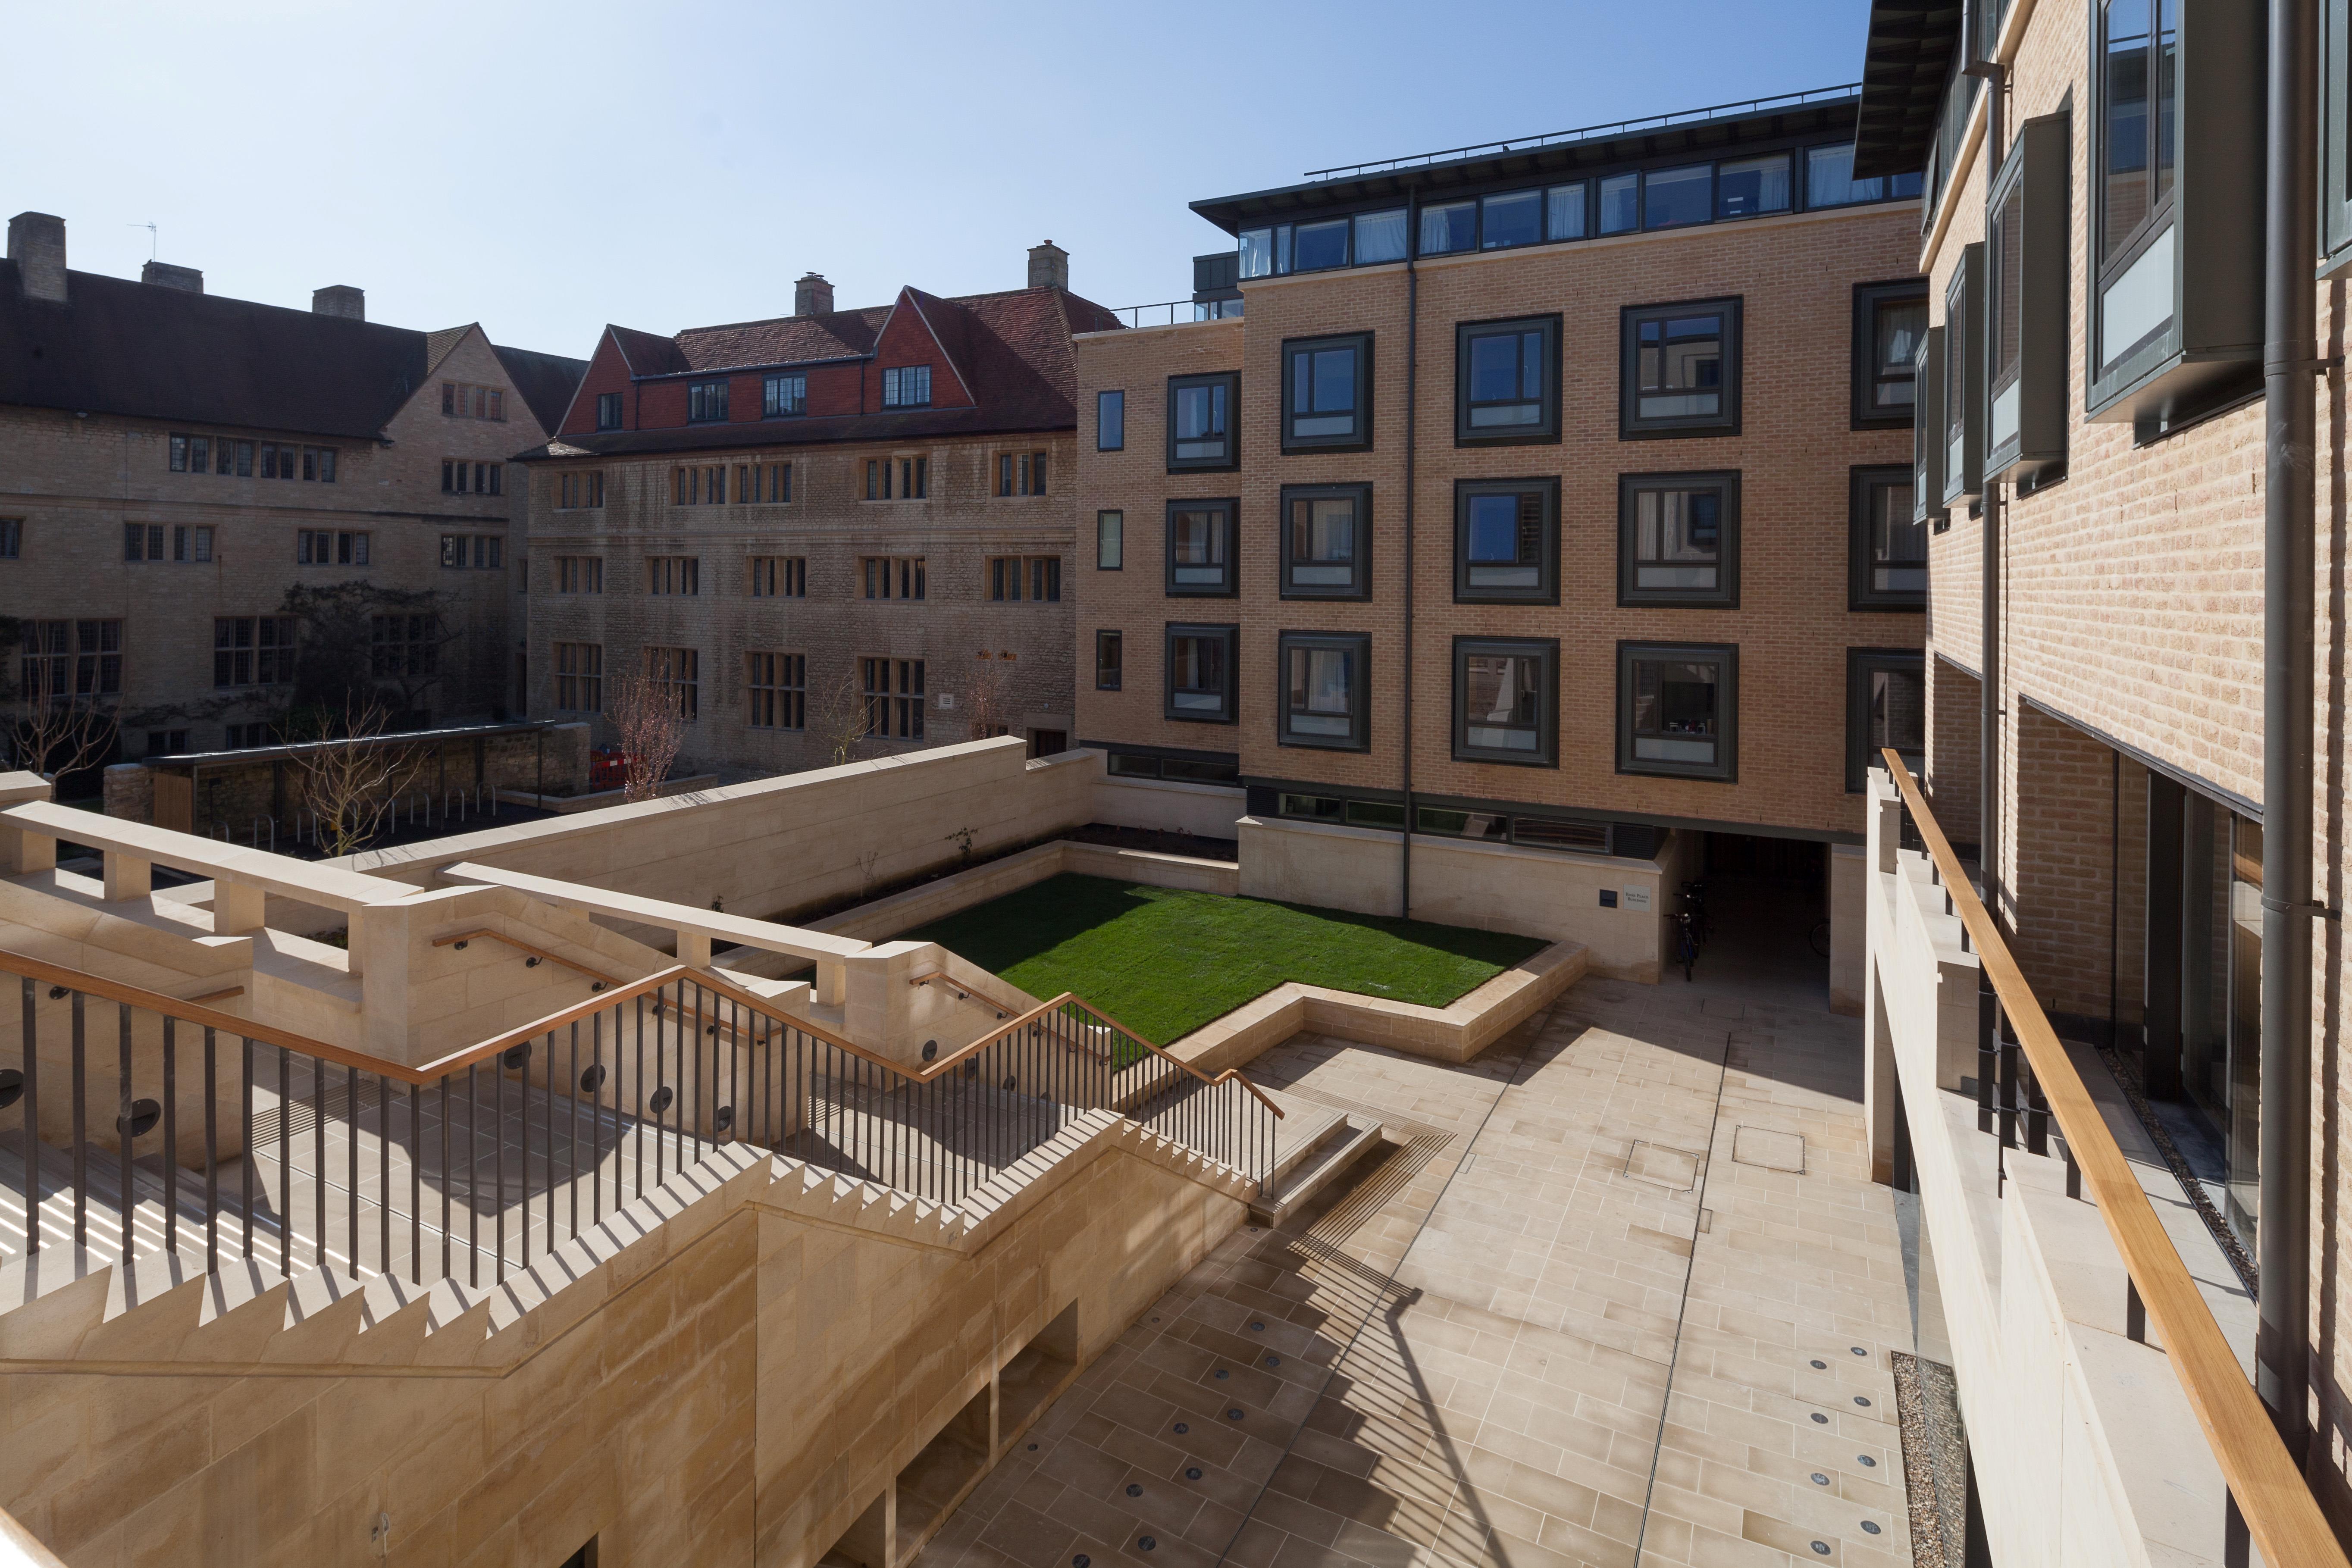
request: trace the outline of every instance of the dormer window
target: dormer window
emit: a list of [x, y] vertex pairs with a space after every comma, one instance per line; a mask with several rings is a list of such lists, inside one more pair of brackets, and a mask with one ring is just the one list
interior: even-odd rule
[[621, 429], [623, 416], [623, 397], [619, 392], [599, 394], [596, 402], [596, 427], [600, 432]]
[[927, 365], [887, 368], [883, 371], [883, 406], [887, 408], [917, 407], [928, 406], [931, 400], [931, 367]]
[[722, 422], [728, 419], [728, 382], [722, 379], [688, 384], [688, 422]]

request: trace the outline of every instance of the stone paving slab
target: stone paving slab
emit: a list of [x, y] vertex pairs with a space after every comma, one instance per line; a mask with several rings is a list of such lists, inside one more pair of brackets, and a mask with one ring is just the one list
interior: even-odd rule
[[1890, 1353], [1913, 1347], [1892, 1197], [1870, 1183], [1860, 1105], [1860, 1032], [1770, 957], [1708, 962], [1696, 984], [1585, 981], [1474, 1064], [1449, 1066], [1320, 1037], [1300, 1037], [1251, 1064], [1252, 1076], [1298, 1100], [1379, 1118], [1407, 1140], [1369, 1159], [1346, 1191], [1278, 1230], [1240, 1229], [1136, 1322], [969, 1498], [921, 1555], [921, 1568], [1559, 1568], [1581, 1563], [1780, 1564], [1800, 1562], [1884, 1568], [1910, 1560]]

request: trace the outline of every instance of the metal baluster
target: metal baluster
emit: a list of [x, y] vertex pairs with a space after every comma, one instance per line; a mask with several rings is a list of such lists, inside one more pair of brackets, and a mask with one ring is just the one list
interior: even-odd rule
[[307, 1058], [310, 1064], [313, 1140], [314, 1234], [313, 1242], [313, 1267], [324, 1268], [326, 1261], [325, 1242], [329, 1225], [327, 1190], [325, 1137], [325, 1091], [328, 1064], [319, 1058]]
[[[666, 1024], [661, 992], [657, 989], [656, 993], [654, 1055], [656, 1084], [654, 1099], [659, 1100], [661, 1089], [667, 1084], [664, 1056]], [[663, 1120], [664, 1112], [658, 1109], [655, 1112], [656, 1186], [660, 1185], [666, 1178], [667, 1129]], [[640, 1197], [645, 1190], [641, 1185], [639, 1191]]]
[[448, 1102], [451, 1074], [445, 1073], [438, 1079], [436, 1088], [439, 1147], [441, 1258], [440, 1278], [446, 1279], [452, 1276], [452, 1233], [450, 1205], [455, 1181], [450, 1142], [452, 1126]]
[[35, 982], [25, 976], [20, 984], [24, 1076], [22, 1103], [25, 1107], [21, 1129], [25, 1191], [26, 1194], [26, 1246], [28, 1254], [37, 1250], [40, 1244], [41, 1190], [39, 1155], [38, 1094], [39, 1063]]
[[[419, 1125], [421, 1118], [422, 1086], [413, 1081], [408, 1088], [408, 1111], [406, 1122], [406, 1152], [410, 1173], [411, 1195], [411, 1282], [421, 1285], [422, 1256], [421, 1221], [421, 1171], [419, 1162]], [[445, 1167], [443, 1185], [446, 1185]]]
[[2031, 1062], [2024, 1063], [2026, 1106], [2026, 1146], [2029, 1152], [2038, 1155], [2046, 1155], [2048, 1152], [2049, 1108], [2039, 1083], [2038, 1075], [2032, 1071]]
[[255, 1255], [253, 1229], [255, 1210], [253, 1186], [255, 1172], [252, 1118], [255, 1091], [253, 1040], [240, 1036], [241, 1119], [240, 1165], [243, 1214], [244, 1252], [248, 1260]]
[[[350, 1271], [355, 1279], [362, 1274], [360, 1224], [361, 1195], [359, 1139], [361, 1125], [359, 1072], [355, 1066], [346, 1065], [346, 1108], [348, 1165], [347, 1231], [350, 1249]], [[323, 1060], [318, 1068], [322, 1078], [328, 1069]], [[321, 1225], [322, 1242], [326, 1228]]]
[[166, 1014], [162, 1019], [163, 1093], [163, 1158], [160, 1165], [166, 1181], [165, 1216], [165, 1249], [168, 1254], [177, 1256], [179, 1221], [177, 1202], [180, 1186], [180, 1169], [177, 1159], [176, 1076], [176, 1019]]
[[278, 1048], [278, 1108], [279, 1158], [278, 1227], [281, 1275], [291, 1276], [290, 1165], [290, 1052], [281, 1045]]
[[70, 1077], [71, 1087], [74, 1240], [77, 1251], [87, 1248], [87, 1208], [88, 1170], [85, 998], [78, 990], [71, 994]]
[[390, 1165], [392, 1148], [389, 1127], [389, 1119], [393, 1091], [390, 1079], [380, 1073], [376, 1077], [378, 1091], [378, 1159], [379, 1274], [388, 1278], [394, 1273], [391, 1252], [391, 1226], [394, 1206]]
[[204, 1030], [204, 1110], [205, 1152], [205, 1184], [206, 1273], [218, 1271], [217, 1241], [218, 1193], [217, 1188], [217, 1131], [215, 1029], [208, 1026]]
[[1979, 1131], [1990, 1134], [1994, 1130], [1993, 1088], [1998, 1068], [1997, 1039], [2000, 1027], [2000, 1008], [1998, 997], [1981, 971], [1979, 994], [1977, 1098]]
[[117, 1205], [121, 1228], [120, 1242], [121, 1262], [127, 1266], [133, 1258], [132, 1183], [133, 1075], [131, 1039], [131, 1010], [128, 1004], [118, 1003], [119, 1072], [120, 1108], [117, 1121], [119, 1182]]
[[579, 1096], [578, 1029], [576, 1019], [570, 1025], [569, 1060], [567, 1070], [568, 1135], [566, 1167], [569, 1199], [569, 1234], [575, 1240], [579, 1233], [578, 1194]]
[[[492, 1058], [494, 1107], [493, 1124], [494, 1132], [493, 1152], [495, 1188], [497, 1195], [494, 1220], [494, 1238], [496, 1248], [494, 1284], [502, 1282], [506, 1259], [504, 1249], [506, 1205], [504, 1178], [504, 1093], [505, 1073], [503, 1058]], [[527, 1109], [522, 1120], [526, 1155], [524, 1218], [527, 1246], [528, 1202], [527, 1144], [528, 1126]]]
[[467, 1101], [468, 1128], [467, 1143], [468, 1203], [469, 1286], [478, 1286], [478, 1246], [479, 1211], [478, 1169], [478, 1063], [467, 1063]]
[[[634, 1036], [635, 1068], [632, 1077], [635, 1098], [635, 1112], [632, 1124], [632, 1146], [635, 1159], [634, 1191], [638, 1196], [643, 1194], [644, 1115], [646, 1097], [644, 1073], [644, 995], [641, 992], [636, 998], [637, 1026]], [[618, 1027], [618, 1011], [616, 1005], [616, 1031]]]

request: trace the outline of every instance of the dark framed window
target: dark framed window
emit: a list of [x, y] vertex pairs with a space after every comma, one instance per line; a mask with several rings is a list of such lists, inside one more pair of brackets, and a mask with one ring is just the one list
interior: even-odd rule
[[1295, 226], [1292, 237], [1292, 271], [1322, 270], [1349, 265], [1349, 221], [1346, 217]]
[[1708, 222], [1713, 216], [1713, 164], [1701, 164], [1645, 172], [1643, 176], [1643, 227], [1651, 230]]
[[1237, 500], [1228, 499], [1169, 501], [1167, 505], [1166, 593], [1171, 595], [1232, 596], [1239, 591], [1235, 566]]
[[729, 383], [724, 379], [689, 383], [688, 389], [688, 415], [689, 422], [722, 422], [729, 418]]
[[1370, 596], [1371, 486], [1365, 484], [1286, 487], [1282, 488], [1281, 595], [1286, 597], [1362, 598]]
[[1286, 632], [1279, 635], [1277, 667], [1279, 674], [1276, 738], [1280, 745], [1356, 751], [1369, 748], [1369, 635]]
[[1506, 321], [1460, 323], [1457, 327], [1456, 445], [1498, 445], [1559, 441], [1559, 316], [1552, 315]]
[[1629, 232], [1639, 227], [1640, 200], [1640, 176], [1635, 172], [1603, 177], [1599, 182], [1599, 232], [1603, 235]]
[[617, 392], [599, 394], [596, 400], [596, 428], [600, 431], [618, 430], [621, 426], [623, 419], [623, 395]]
[[1286, 341], [1283, 346], [1284, 390], [1282, 436], [1283, 450], [1363, 450], [1371, 446], [1371, 334], [1361, 333], [1330, 338]]
[[1453, 753], [1455, 760], [1543, 766], [1557, 766], [1558, 675], [1559, 643], [1554, 639], [1506, 639], [1458, 637], [1453, 642]]
[[[2087, 411], [2093, 419], [2133, 419], [2142, 441], [2257, 390], [2263, 325], [2265, 7], [2174, 0], [2092, 0], [2091, 63]], [[2322, 135], [2319, 159], [2340, 163], [2344, 144]], [[2323, 229], [2328, 205], [2323, 175]]]
[[1476, 247], [1477, 204], [1474, 199], [1455, 202], [1426, 204], [1420, 208], [1419, 254], [1428, 256], [1471, 250]]
[[1588, 232], [1586, 182], [1579, 181], [1551, 187], [1546, 192], [1546, 238], [1555, 241], [1585, 237]]
[[1619, 643], [1617, 772], [1732, 782], [1737, 777], [1737, 647], [1727, 645]]
[[1695, 607], [1737, 607], [1738, 603], [1738, 552], [1740, 476], [1737, 471], [1622, 475], [1620, 480], [1619, 604]]
[[1455, 600], [1554, 604], [1559, 602], [1559, 479], [1555, 477], [1525, 479], [1459, 480], [1455, 486]]
[[1480, 203], [1480, 249], [1489, 249], [1517, 247], [1539, 242], [1545, 238], [1543, 191], [1527, 190], [1485, 196]]
[[886, 368], [883, 372], [882, 405], [887, 408], [928, 406], [931, 400], [931, 365]]
[[1165, 629], [1166, 685], [1164, 716], [1171, 721], [1223, 723], [1235, 722], [1236, 648], [1239, 627], [1234, 625], [1194, 625], [1170, 623]]
[[1792, 206], [1791, 165], [1790, 154], [1784, 153], [1725, 162], [1717, 166], [1716, 184], [1716, 216], [1723, 220], [1789, 212]]
[[1235, 785], [1240, 778], [1237, 756], [1231, 753], [1203, 752], [1181, 753], [1159, 749], [1149, 751], [1117, 748], [1109, 750], [1105, 769], [1110, 776], [1219, 785]]
[[2070, 115], [2061, 114], [2029, 119], [2017, 130], [2008, 161], [1993, 176], [1988, 203], [1984, 300], [1987, 396], [1984, 467], [1988, 477], [2000, 477], [2025, 467], [2021, 481], [2040, 479], [2045, 465], [2062, 462], [2066, 453], [2070, 363], [2068, 279], [2072, 251]]
[[762, 417], [797, 416], [804, 415], [806, 410], [807, 377], [803, 373], [768, 375], [763, 382]]
[[1944, 340], [1944, 377], [1940, 405], [1943, 442], [1943, 488], [1940, 500], [1947, 506], [1981, 494], [1984, 422], [1984, 351], [1981, 311], [1984, 243], [1980, 241], [1965, 247], [1948, 283]]
[[1922, 335], [1915, 365], [1915, 384], [1918, 395], [1914, 412], [1913, 491], [1916, 520], [1939, 533], [1950, 525], [1942, 502], [1944, 447], [1942, 416], [1944, 373], [1944, 328], [1932, 326]]
[[1738, 435], [1740, 428], [1740, 336], [1742, 300], [1734, 298], [1627, 308], [1622, 312], [1621, 438], [1630, 439], [1691, 435]]
[[1097, 450], [1101, 451], [1118, 451], [1124, 449], [1124, 390], [1105, 390], [1097, 393]]
[[1107, 510], [1097, 512], [1097, 570], [1121, 571], [1123, 563], [1123, 510]]
[[1173, 377], [1169, 382], [1167, 468], [1171, 472], [1233, 469], [1238, 467], [1238, 374], [1222, 373]]
[[1850, 648], [1847, 657], [1847, 692], [1848, 698], [1846, 791], [1860, 794], [1865, 787], [1868, 768], [1881, 763], [1881, 750], [1893, 747], [1915, 773], [1924, 766], [1926, 738], [1925, 656], [1917, 649]]
[[1362, 265], [1399, 261], [1407, 258], [1408, 237], [1405, 209], [1395, 208], [1354, 216], [1353, 221], [1353, 241], [1356, 264]]
[[1851, 470], [1850, 506], [1850, 610], [1923, 611], [1927, 603], [1928, 525], [1916, 502], [1914, 468], [1857, 466]]
[[1927, 329], [1927, 289], [1924, 279], [1857, 285], [1853, 292], [1852, 428], [1904, 428], [1912, 423], [1917, 391], [1916, 364], [1922, 337]]
[[1123, 633], [1118, 630], [1097, 630], [1095, 637], [1095, 689], [1115, 691], [1123, 689]]

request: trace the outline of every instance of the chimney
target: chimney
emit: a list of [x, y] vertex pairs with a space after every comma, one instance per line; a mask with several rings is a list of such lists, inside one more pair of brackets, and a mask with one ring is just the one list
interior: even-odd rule
[[312, 313], [340, 317], [355, 321], [364, 321], [364, 292], [358, 287], [337, 285], [314, 289]]
[[822, 276], [812, 271], [803, 276], [795, 282], [794, 312], [795, 316], [810, 316], [832, 313], [835, 310], [834, 287]]
[[1049, 238], [1028, 251], [1027, 288], [1053, 288], [1066, 290], [1069, 286], [1068, 253], [1056, 246]]
[[65, 225], [61, 216], [26, 211], [9, 219], [6, 258], [18, 264], [22, 292], [26, 297], [64, 302], [68, 300]]
[[142, 265], [141, 279], [143, 283], [200, 294], [204, 292], [203, 273], [198, 269], [152, 260]]

